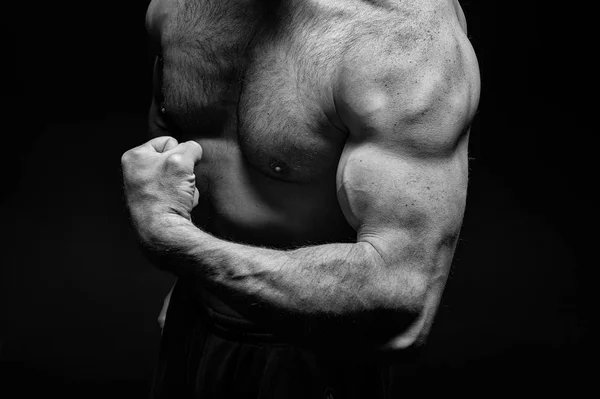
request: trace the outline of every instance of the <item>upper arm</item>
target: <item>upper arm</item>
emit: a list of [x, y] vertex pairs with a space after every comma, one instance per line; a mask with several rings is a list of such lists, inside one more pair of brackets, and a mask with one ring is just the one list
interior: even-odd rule
[[411, 342], [426, 334], [438, 304], [450, 266], [465, 208], [468, 175], [467, 154], [469, 127], [477, 106], [479, 91], [479, 77], [477, 67], [470, 54], [461, 61], [472, 63], [462, 71], [451, 71], [433, 66], [425, 72], [421, 70], [387, 69], [376, 75], [352, 72], [341, 82], [338, 101], [338, 112], [350, 131], [350, 137], [342, 154], [337, 175], [338, 199], [348, 221], [358, 232], [357, 240], [371, 245], [381, 259], [378, 285], [390, 302], [409, 297], [409, 305], [419, 308], [420, 316], [409, 337], [401, 337]]

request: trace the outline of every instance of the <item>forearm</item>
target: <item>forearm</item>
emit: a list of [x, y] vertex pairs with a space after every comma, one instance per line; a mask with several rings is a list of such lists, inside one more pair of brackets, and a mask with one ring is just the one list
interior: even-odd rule
[[348, 326], [357, 331], [380, 331], [388, 328], [397, 334], [417, 316], [418, 309], [413, 306], [415, 293], [410, 280], [397, 271], [390, 273], [373, 247], [366, 243], [318, 245], [289, 251], [282, 251], [243, 245], [218, 239], [202, 231], [182, 217], [162, 218], [154, 229], [168, 228], [169, 237], [162, 237], [152, 244], [156, 250], [165, 254], [163, 265], [177, 275], [193, 277], [241, 313], [279, 322], [299, 322], [317, 331], [329, 331], [333, 333], [341, 328], [349, 335]]

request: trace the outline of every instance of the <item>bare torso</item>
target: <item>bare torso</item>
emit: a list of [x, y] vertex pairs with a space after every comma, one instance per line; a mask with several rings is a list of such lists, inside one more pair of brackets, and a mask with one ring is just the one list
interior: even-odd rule
[[[411, 24], [428, 23], [439, 34], [463, 35], [464, 22], [457, 2], [445, 0], [402, 1], [332, 0], [283, 0], [279, 1], [237, 0], [210, 2], [203, 0], [153, 0], [148, 13], [148, 25], [151, 36], [161, 45], [155, 69], [155, 94], [150, 115], [150, 128], [153, 135], [173, 135], [181, 141], [193, 139], [200, 143], [204, 151], [203, 159], [196, 167], [197, 185], [205, 201], [195, 210], [194, 218], [204, 229], [221, 238], [253, 245], [286, 248], [332, 242], [352, 242], [356, 235], [339, 206], [336, 190], [336, 170], [349, 133], [336, 108], [336, 91], [340, 69], [360, 62], [373, 42], [398, 33], [397, 47], [414, 44], [403, 43], [397, 27], [412, 20]], [[204, 293], [208, 302], [223, 313], [236, 314], [219, 300]], [[428, 38], [414, 38], [415, 43]], [[372, 54], [382, 58], [386, 54]]]

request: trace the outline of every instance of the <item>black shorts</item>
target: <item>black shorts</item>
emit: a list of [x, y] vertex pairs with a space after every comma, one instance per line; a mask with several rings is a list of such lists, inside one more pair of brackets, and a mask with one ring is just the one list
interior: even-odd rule
[[355, 359], [348, 351], [344, 356], [293, 344], [263, 330], [251, 322], [231, 318], [215, 312], [190, 297], [183, 283], [179, 282], [171, 298], [162, 338], [158, 364], [151, 392], [151, 398], [205, 398], [313, 399], [363, 398], [367, 399], [394, 398], [404, 396], [409, 392], [417, 358], [413, 355], [403, 354], [400, 361]]

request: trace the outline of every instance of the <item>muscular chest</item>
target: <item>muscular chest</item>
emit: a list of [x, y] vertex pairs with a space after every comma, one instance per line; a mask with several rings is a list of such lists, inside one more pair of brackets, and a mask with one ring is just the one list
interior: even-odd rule
[[[331, 28], [331, 24], [325, 22], [321, 9], [311, 9], [311, 15], [305, 15], [297, 10], [280, 10], [276, 17], [265, 16], [260, 9], [243, 9], [244, 19], [221, 10], [223, 25], [204, 29], [182, 29], [181, 22], [171, 23], [170, 31], [163, 40], [163, 53], [161, 103], [169, 116], [186, 136], [196, 139], [204, 137], [223, 137], [237, 145], [247, 165], [272, 178], [290, 182], [308, 182], [334, 173], [345, 141], [346, 135], [335, 111], [333, 91], [336, 64], [339, 60], [339, 38], [343, 33]], [[253, 24], [252, 16], [260, 22], [260, 26]]]
[[241, 91], [238, 113], [238, 140], [240, 148], [249, 164], [255, 167], [267, 175], [284, 181], [301, 182], [309, 182], [334, 172], [346, 139], [346, 134], [337, 118], [333, 102], [331, 70], [323, 66], [319, 67], [320, 60], [313, 56], [310, 63], [302, 62], [297, 54], [301, 52], [301, 43], [294, 43], [295, 47], [288, 47], [282, 42], [275, 41], [258, 46], [253, 50]]

